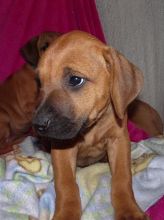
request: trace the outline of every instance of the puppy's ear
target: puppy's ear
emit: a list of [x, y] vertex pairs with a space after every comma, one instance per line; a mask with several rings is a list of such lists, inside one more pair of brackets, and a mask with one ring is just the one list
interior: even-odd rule
[[25, 61], [29, 64], [34, 68], [36, 68], [39, 60], [39, 55], [37, 46], [38, 38], [39, 37], [35, 37], [33, 38], [26, 43], [20, 50], [20, 52]]
[[44, 32], [39, 36], [38, 40], [37, 45], [39, 55], [41, 58], [41, 56], [49, 46], [53, 40], [56, 40], [61, 34], [62, 33], [54, 32]]
[[20, 52], [25, 61], [29, 64], [34, 68], [36, 68], [38, 64], [40, 58], [47, 48], [48, 48], [52, 41], [57, 39], [61, 34], [62, 33], [54, 32], [44, 32], [39, 35], [35, 37], [34, 37], [25, 44], [20, 50]]
[[140, 70], [134, 65], [127, 60], [124, 56], [114, 49], [110, 47], [109, 47], [105, 50], [104, 55], [104, 57], [106, 61], [108, 70], [112, 76], [111, 94], [111, 98], [114, 108], [116, 115], [121, 119], [123, 119], [126, 111], [127, 107], [132, 100], [136, 98], [136, 97], [139, 93], [142, 87], [143, 83], [143, 76]]

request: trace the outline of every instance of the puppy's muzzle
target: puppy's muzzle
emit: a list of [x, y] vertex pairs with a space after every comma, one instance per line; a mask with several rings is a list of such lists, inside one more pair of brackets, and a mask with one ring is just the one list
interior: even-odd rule
[[39, 134], [37, 135], [48, 137], [50, 138], [63, 140], [67, 139], [71, 139], [75, 137], [79, 132], [83, 124], [82, 120], [75, 120], [73, 116], [71, 115], [64, 115], [64, 113], [56, 110], [55, 107], [48, 104], [43, 104], [38, 110], [36, 113], [36, 114], [33, 119], [33, 126], [34, 130]]

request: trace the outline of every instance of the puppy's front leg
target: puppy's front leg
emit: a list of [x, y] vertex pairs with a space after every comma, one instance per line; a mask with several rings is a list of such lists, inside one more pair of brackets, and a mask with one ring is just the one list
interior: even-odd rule
[[115, 216], [116, 220], [147, 220], [149, 219], [141, 210], [138, 206], [135, 200], [132, 189], [131, 163], [130, 158], [130, 143], [128, 135], [128, 132], [125, 125], [125, 127], [123, 128], [117, 128], [117, 134], [116, 136], [110, 144], [108, 148], [108, 155], [110, 163], [111, 170], [112, 176], [112, 203], [114, 207], [115, 211]]
[[55, 214], [53, 218], [53, 220], [69, 220], [67, 219], [76, 220], [80, 220], [81, 214], [81, 208], [80, 197], [78, 187], [76, 183], [76, 178], [75, 173], [76, 169], [77, 149], [75, 146], [74, 148], [64, 149], [52, 149], [51, 152], [53, 166], [54, 172], [55, 181], [56, 201], [56, 207]]

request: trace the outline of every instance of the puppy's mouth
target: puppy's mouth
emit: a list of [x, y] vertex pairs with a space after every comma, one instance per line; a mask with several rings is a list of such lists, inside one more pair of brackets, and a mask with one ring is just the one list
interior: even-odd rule
[[86, 118], [76, 119], [75, 121], [74, 117], [69, 117], [65, 116], [61, 113], [57, 112], [53, 107], [51, 109], [50, 107], [46, 108], [44, 107], [39, 110], [36, 114], [33, 120], [33, 127], [36, 132], [39, 136], [41, 136], [53, 139], [62, 140], [68, 140], [76, 138], [78, 135], [84, 132], [87, 126], [87, 120]]

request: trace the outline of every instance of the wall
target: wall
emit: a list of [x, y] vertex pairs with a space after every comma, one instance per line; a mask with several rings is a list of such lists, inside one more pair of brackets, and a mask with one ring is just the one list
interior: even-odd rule
[[140, 96], [144, 100], [150, 104], [157, 109], [161, 116], [164, 122], [164, 1], [162, 0], [96, 0], [96, 2], [104, 32], [106, 37], [107, 43], [118, 49], [120, 51], [130, 60], [138, 66], [143, 71], [145, 80], [144, 87]]

